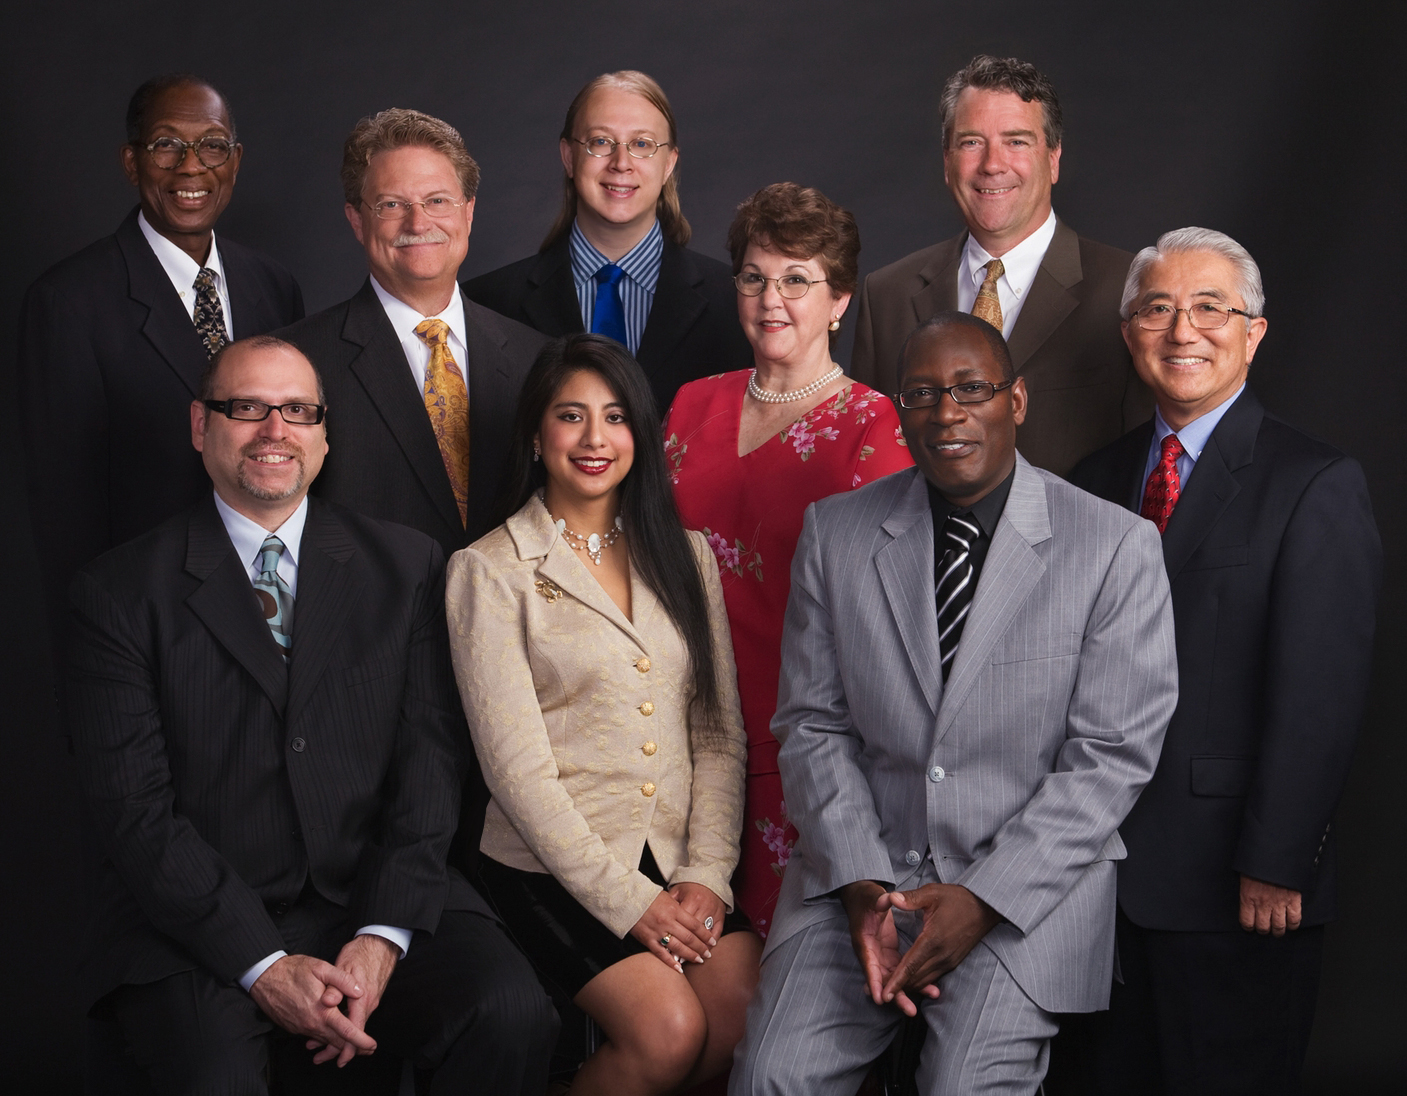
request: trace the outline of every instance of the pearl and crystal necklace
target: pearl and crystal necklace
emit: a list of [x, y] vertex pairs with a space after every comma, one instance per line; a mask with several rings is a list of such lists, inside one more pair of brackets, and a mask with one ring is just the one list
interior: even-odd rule
[[614, 520], [613, 527], [604, 537], [596, 533], [584, 536], [566, 528], [564, 519], [554, 519], [555, 526], [560, 536], [573, 548], [577, 550], [585, 549], [592, 562], [599, 567], [601, 563], [601, 552], [610, 547], [618, 540], [623, 528], [622, 521], [619, 515]]
[[814, 394], [844, 374], [838, 363], [829, 371], [805, 386], [788, 391], [774, 392], [763, 389], [757, 382], [757, 370], [753, 370], [749, 378], [747, 389], [749, 395], [760, 402], [774, 404], [788, 403], [803, 399]]

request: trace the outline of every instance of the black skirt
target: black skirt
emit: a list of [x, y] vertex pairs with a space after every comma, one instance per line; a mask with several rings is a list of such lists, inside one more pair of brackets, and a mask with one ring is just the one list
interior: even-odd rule
[[[516, 943], [535, 968], [544, 985], [571, 1001], [592, 978], [621, 960], [649, 950], [628, 933], [622, 940], [589, 913], [551, 874], [514, 869], [482, 855], [478, 875], [480, 888]], [[642, 853], [639, 870], [662, 888], [667, 886], [647, 844]], [[751, 931], [751, 923], [739, 909], [726, 915], [718, 937], [737, 931]]]

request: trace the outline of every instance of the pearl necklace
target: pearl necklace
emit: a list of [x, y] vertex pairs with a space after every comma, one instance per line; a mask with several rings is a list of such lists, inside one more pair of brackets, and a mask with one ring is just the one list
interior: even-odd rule
[[757, 384], [757, 369], [752, 370], [748, 383], [747, 392], [754, 399], [764, 403], [779, 404], [800, 400], [812, 395], [844, 374], [838, 363], [829, 371], [807, 385], [790, 391], [774, 392], [763, 389]]
[[601, 552], [610, 547], [618, 540], [623, 528], [621, 519], [618, 515], [614, 520], [613, 528], [603, 537], [595, 532], [585, 537], [566, 528], [564, 519], [555, 519], [554, 524], [560, 536], [573, 548], [577, 550], [585, 549], [592, 562], [599, 567], [601, 560]]

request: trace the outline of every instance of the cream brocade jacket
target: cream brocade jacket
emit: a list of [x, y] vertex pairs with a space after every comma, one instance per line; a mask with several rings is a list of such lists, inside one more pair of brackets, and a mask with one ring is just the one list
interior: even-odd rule
[[480, 850], [498, 862], [526, 871], [549, 872], [598, 920], [623, 939], [661, 890], [637, 868], [646, 842], [668, 883], [693, 882], [707, 886], [732, 909], [730, 879], [738, 861], [743, 809], [746, 750], [730, 636], [716, 563], [702, 533], [688, 533], [705, 583], [723, 713], [722, 731], [711, 738], [691, 733], [687, 712], [693, 695], [685, 644], [659, 601], [631, 567], [633, 623], [627, 619], [559, 534], [542, 502], [535, 496], [503, 525], [452, 557], [448, 567], [447, 611], [456, 676], [478, 758], [491, 795]]

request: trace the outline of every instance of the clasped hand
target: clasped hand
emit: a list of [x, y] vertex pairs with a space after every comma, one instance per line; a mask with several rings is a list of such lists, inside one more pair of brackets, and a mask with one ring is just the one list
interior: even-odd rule
[[399, 949], [380, 936], [365, 934], [353, 938], [340, 951], [335, 965], [307, 955], [286, 955], [262, 973], [250, 989], [250, 995], [267, 1016], [287, 1032], [308, 1036], [307, 1049], [316, 1051], [313, 1062], [320, 1064], [335, 1059], [340, 1069], [356, 1056], [373, 1054], [377, 1044], [365, 1031], [366, 1022], [377, 1007], [399, 956]]
[[[684, 961], [702, 963], [711, 956], [711, 947], [716, 946], [721, 930], [725, 907], [721, 899], [705, 886], [694, 883], [680, 883], [659, 893], [631, 930], [631, 934], [662, 962], [682, 973]], [[713, 918], [712, 927], [706, 930], [704, 922], [709, 917]]]
[[[866, 879], [841, 888], [840, 897], [849, 919], [852, 944], [865, 976], [866, 989], [876, 1004], [894, 1004], [909, 1017], [917, 1015], [916, 995], [938, 998], [937, 979], [956, 967], [1000, 919], [998, 913], [962, 885], [928, 884], [913, 891], [887, 892], [880, 884]], [[893, 910], [921, 913], [923, 925], [911, 948], [901, 954]]]

